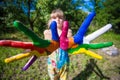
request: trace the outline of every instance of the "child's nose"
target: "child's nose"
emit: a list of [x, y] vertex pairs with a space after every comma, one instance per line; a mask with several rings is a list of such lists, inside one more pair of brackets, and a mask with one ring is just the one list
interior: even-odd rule
[[59, 21], [59, 17], [57, 17], [56, 20]]

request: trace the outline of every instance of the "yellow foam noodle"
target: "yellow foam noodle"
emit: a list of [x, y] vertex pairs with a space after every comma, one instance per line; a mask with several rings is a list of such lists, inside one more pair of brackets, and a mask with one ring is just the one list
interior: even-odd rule
[[81, 54], [86, 52], [86, 49], [85, 48], [81, 48], [78, 50], [73, 52], [72, 54]]
[[86, 54], [98, 59], [102, 59], [102, 56], [99, 55], [89, 50], [88, 51], [87, 49]]
[[5, 63], [7, 63], [18, 60], [31, 56], [31, 53], [29, 52], [25, 53], [23, 53], [13, 56], [9, 58], [7, 58], [5, 59]]
[[13, 56], [9, 58], [7, 58], [5, 59], [5, 63], [13, 62], [14, 61], [19, 60], [24, 58], [29, 57], [33, 55], [36, 55], [38, 57], [43, 56], [47, 56], [47, 53], [45, 51], [42, 53], [37, 52], [39, 51], [33, 50], [35, 51], [26, 52], [28, 53], [23, 53]]
[[103, 57], [89, 50], [84, 49], [86, 48], [81, 48], [78, 50], [73, 52], [73, 54], [83, 54], [83, 53], [95, 58], [99, 59], [103, 59], [101, 58]]

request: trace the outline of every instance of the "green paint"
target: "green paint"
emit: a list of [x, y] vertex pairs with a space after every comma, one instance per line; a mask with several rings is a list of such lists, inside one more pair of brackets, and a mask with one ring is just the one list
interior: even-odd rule
[[68, 53], [72, 54], [73, 52], [79, 50], [80, 48], [91, 49], [97, 49], [111, 46], [113, 45], [113, 42], [104, 42], [102, 43], [90, 44], [82, 44], [76, 47], [77, 48], [72, 48], [68, 49]]
[[26, 27], [20, 22], [18, 21], [14, 21], [14, 26], [20, 30], [20, 31], [24, 32], [24, 34], [31, 38], [33, 42], [34, 45], [42, 48], [46, 47], [50, 45], [50, 41], [48, 40], [44, 40], [40, 38], [32, 31]]

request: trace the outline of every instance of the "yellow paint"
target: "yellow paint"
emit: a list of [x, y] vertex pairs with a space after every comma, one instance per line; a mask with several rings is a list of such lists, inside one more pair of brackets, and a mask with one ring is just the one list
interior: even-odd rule
[[84, 49], [86, 48], [81, 48], [77, 51], [74, 51], [73, 54], [83, 54], [83, 53], [95, 58], [99, 59], [103, 59], [101, 58], [103, 57], [89, 50]]
[[38, 57], [43, 56], [47, 56], [47, 53], [46, 52], [42, 53], [37, 52], [39, 51], [33, 50], [35, 51], [26, 52], [28, 53], [23, 53], [13, 56], [9, 58], [7, 58], [5, 59], [5, 63], [7, 63], [18, 60], [28, 57], [33, 56], [31, 55], [36, 55]]

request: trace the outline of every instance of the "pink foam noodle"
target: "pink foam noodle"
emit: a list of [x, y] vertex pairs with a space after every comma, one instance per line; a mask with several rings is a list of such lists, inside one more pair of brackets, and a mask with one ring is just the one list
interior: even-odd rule
[[64, 50], [67, 50], [68, 48], [68, 40], [67, 36], [69, 24], [68, 21], [64, 21], [63, 23], [62, 32], [60, 38], [60, 48]]

